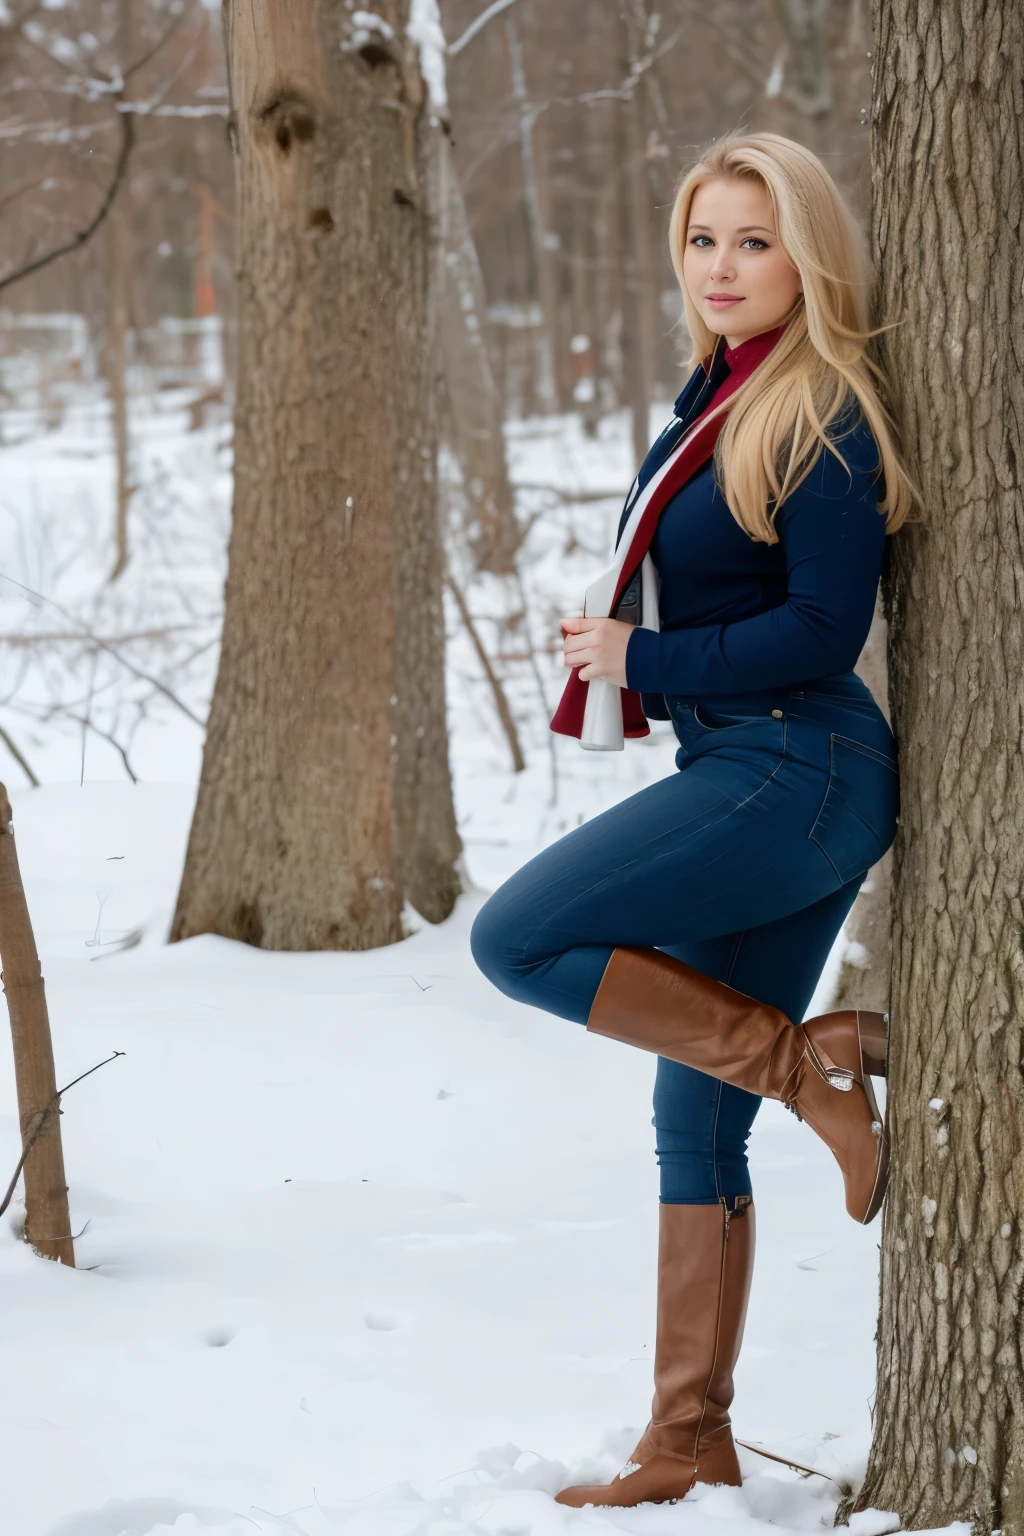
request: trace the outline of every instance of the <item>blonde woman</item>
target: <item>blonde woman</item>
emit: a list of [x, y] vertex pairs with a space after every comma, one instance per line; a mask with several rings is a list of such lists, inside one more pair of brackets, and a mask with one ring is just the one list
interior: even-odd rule
[[[850, 1215], [869, 1222], [884, 1197], [888, 1150], [869, 1075], [885, 1072], [885, 1017], [851, 1010], [802, 1021], [827, 956], [868, 870], [893, 842], [899, 803], [897, 750], [886, 718], [853, 669], [869, 630], [887, 541], [920, 500], [896, 455], [883, 378], [863, 350], [870, 335], [867, 264], [858, 228], [823, 164], [797, 142], [755, 132], [717, 140], [682, 179], [669, 235], [693, 351], [690, 377], [636, 481], [620, 522], [621, 578], [610, 616], [563, 619], [564, 660], [573, 675], [554, 727], [580, 735], [578, 702], [593, 679], [620, 686], [627, 735], [646, 731], [646, 716], [670, 719], [679, 743], [675, 773], [573, 831], [515, 873], [481, 908], [470, 939], [477, 965], [506, 994], [658, 1055], [654, 1105], [660, 1184], [657, 1328], [652, 1419], [626, 1465], [608, 1485], [567, 1487], [559, 1502], [626, 1506], [681, 1498], [695, 1482], [740, 1482], [729, 1414], [754, 1254], [754, 1208], [744, 1148], [761, 1096], [779, 1098], [828, 1144], [840, 1165]], [[658, 615], [638, 618], [636, 571], [648, 555], [658, 575]], [[645, 535], [629, 519], [641, 496], [649, 500]]]

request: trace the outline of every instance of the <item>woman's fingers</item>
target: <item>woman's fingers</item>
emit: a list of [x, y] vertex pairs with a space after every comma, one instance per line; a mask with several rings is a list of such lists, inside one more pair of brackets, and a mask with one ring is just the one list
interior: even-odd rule
[[598, 678], [614, 681], [620, 686], [626, 686], [625, 671], [625, 652], [633, 627], [620, 621], [609, 619], [589, 619], [563, 619], [563, 660], [566, 667], [578, 667], [583, 682]]

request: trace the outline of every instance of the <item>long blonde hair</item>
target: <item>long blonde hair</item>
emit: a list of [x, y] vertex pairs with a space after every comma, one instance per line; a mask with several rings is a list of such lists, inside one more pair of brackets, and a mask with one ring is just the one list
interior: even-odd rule
[[715, 474], [734, 518], [753, 539], [774, 544], [778, 538], [773, 522], [775, 509], [807, 476], [822, 451], [834, 451], [847, 471], [849, 466], [825, 433], [831, 422], [840, 425], [858, 401], [878, 450], [885, 493], [877, 510], [886, 517], [886, 533], [899, 529], [922, 499], [903, 466], [894, 442], [896, 426], [882, 401], [889, 393], [886, 375], [865, 352], [866, 342], [891, 326], [869, 326], [870, 267], [862, 233], [823, 163], [801, 144], [771, 132], [726, 135], [709, 145], [684, 175], [676, 193], [669, 231], [671, 258], [682, 292], [685, 318], [693, 349], [688, 367], [695, 368], [720, 339], [704, 323], [687, 294], [682, 267], [692, 197], [706, 181], [754, 178], [765, 187], [773, 208], [779, 242], [801, 277], [803, 290], [788, 318], [783, 336], [731, 400], [715, 452]]

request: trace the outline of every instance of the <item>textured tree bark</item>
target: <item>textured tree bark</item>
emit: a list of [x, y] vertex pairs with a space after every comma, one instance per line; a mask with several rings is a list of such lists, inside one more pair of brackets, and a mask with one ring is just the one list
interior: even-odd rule
[[902, 819], [894, 849], [893, 983], [889, 1099], [893, 1168], [882, 1234], [882, 1283], [874, 1443], [859, 1503], [897, 1512], [907, 1528], [935, 1527], [959, 1518], [1011, 1536], [1024, 1531], [1024, 1374], [1020, 1322], [1024, 1268], [1024, 1082], [1021, 1070], [1024, 997], [1021, 884], [1024, 815], [1021, 465], [1024, 414], [1021, 210], [1024, 169], [1024, 9], [1009, 0], [875, 0], [875, 82], [872, 131], [873, 242], [881, 280], [881, 316], [906, 321], [881, 348], [927, 507], [926, 520], [896, 536], [886, 605], [891, 627], [890, 692], [902, 774]]
[[231, 4], [226, 23], [238, 150], [239, 345], [233, 518], [221, 660], [211, 710], [202, 776], [171, 938], [212, 931], [272, 949], [366, 948], [398, 940], [405, 900], [432, 922], [447, 916], [456, 898], [458, 842], [452, 805], [444, 702], [442, 566], [436, 499], [437, 397], [436, 345], [437, 187], [436, 133], [415, 48], [407, 33], [409, 0], [351, 14], [326, 0]]
[[26, 1209], [25, 1239], [40, 1253], [74, 1268], [74, 1256], [62, 1146], [59, 1104], [54, 1104], [56, 1093], [55, 1069], [43, 980], [17, 856], [11, 808], [5, 787], [0, 783], [0, 962], [10, 1019], [22, 1147], [39, 1131], [26, 1160], [23, 1173]]

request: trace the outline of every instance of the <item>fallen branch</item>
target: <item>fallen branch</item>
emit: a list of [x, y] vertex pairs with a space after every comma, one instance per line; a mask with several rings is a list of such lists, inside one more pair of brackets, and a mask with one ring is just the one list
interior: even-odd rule
[[791, 1459], [766, 1450], [754, 1444], [737, 1439], [735, 1443], [765, 1458], [786, 1466], [797, 1472], [805, 1479], [810, 1476], [818, 1476], [833, 1483], [844, 1493], [848, 1491], [845, 1486], [832, 1476], [821, 1471], [804, 1465]]

